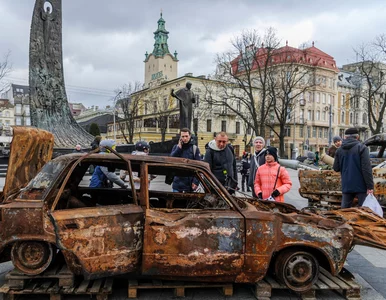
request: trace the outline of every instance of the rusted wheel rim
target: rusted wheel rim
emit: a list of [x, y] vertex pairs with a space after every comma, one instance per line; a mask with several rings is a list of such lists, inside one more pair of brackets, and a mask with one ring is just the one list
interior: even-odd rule
[[45, 242], [33, 241], [24, 241], [22, 242], [18, 242], [13, 245], [11, 255], [14, 266], [24, 273], [30, 275], [34, 275], [42, 273], [50, 264], [53, 258], [53, 250], [51, 244]]
[[287, 287], [297, 292], [301, 292], [309, 290], [318, 278], [319, 270], [319, 265], [315, 257], [311, 254], [306, 252], [299, 252], [289, 252], [285, 253], [280, 257], [276, 263], [276, 271], [279, 279], [285, 283]]

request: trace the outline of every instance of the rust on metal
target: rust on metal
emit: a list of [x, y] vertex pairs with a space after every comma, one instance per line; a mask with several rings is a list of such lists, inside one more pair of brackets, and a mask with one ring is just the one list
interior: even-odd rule
[[4, 201], [11, 194], [16, 192], [32, 179], [43, 166], [47, 162], [51, 159], [53, 150], [54, 139], [52, 134], [44, 130], [40, 130], [32, 127], [13, 127], [13, 136], [10, 149], [10, 154], [7, 173], [3, 190], [1, 201]]
[[[340, 272], [350, 249], [357, 244], [386, 249], [385, 220], [363, 209], [357, 209], [323, 212], [311, 208], [300, 211], [290, 204], [258, 200], [231, 196], [212, 174], [207, 163], [169, 157], [118, 155], [110, 154], [72, 154], [61, 156], [46, 163], [40, 171], [26, 186], [9, 196], [0, 206], [0, 256], [2, 260], [9, 258], [22, 273], [34, 275], [41, 273], [54, 261], [55, 254], [61, 252], [69, 269], [74, 273], [90, 279], [127, 273], [155, 278], [220, 282], [256, 282], [262, 279], [270, 267], [275, 270], [279, 279], [294, 291], [306, 291], [317, 281], [319, 265], [334, 275]], [[90, 165], [104, 166], [111, 170], [122, 170], [140, 173], [140, 187], [136, 186], [130, 177], [131, 189], [108, 186], [97, 188], [89, 187], [90, 178], [87, 171]], [[170, 185], [160, 188], [150, 183], [155, 177], [160, 185], [170, 173], [176, 176], [196, 177], [200, 183], [201, 191], [193, 193], [172, 193]], [[327, 182], [334, 176], [311, 173], [309, 183], [313, 187], [306, 187], [305, 192], [312, 193], [322, 181]], [[30, 162], [43, 162], [33, 157]], [[384, 189], [383, 185], [377, 183], [378, 190]], [[31, 143], [31, 148], [38, 147], [38, 143]], [[29, 170], [27, 160], [23, 170]], [[34, 165], [31, 170], [36, 173], [38, 168]], [[384, 176], [382, 172], [376, 170], [380, 176]]]

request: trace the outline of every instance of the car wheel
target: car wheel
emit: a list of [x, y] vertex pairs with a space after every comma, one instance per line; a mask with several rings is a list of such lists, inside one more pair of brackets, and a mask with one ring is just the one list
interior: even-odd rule
[[290, 289], [297, 292], [303, 292], [311, 289], [312, 285], [317, 281], [319, 274], [319, 264], [315, 257], [310, 253], [302, 251], [288, 250], [281, 253], [277, 259], [275, 263], [275, 272], [278, 279], [283, 283]]
[[54, 253], [52, 245], [46, 242], [34, 241], [24, 241], [20, 242], [16, 242], [12, 247], [11, 253], [12, 261], [15, 267], [22, 272], [29, 275], [36, 275], [41, 273], [47, 269], [53, 259]]

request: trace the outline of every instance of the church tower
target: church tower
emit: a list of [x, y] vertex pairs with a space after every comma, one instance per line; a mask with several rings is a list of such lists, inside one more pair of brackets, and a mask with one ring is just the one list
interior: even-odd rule
[[144, 83], [146, 88], [158, 85], [164, 81], [168, 81], [177, 78], [177, 69], [178, 65], [177, 52], [175, 51], [173, 56], [169, 51], [167, 41], [169, 32], [165, 28], [165, 21], [162, 17], [162, 12], [161, 12], [157, 30], [154, 33], [154, 38], [155, 40], [153, 52], [149, 54], [146, 51], [145, 56], [145, 79]]

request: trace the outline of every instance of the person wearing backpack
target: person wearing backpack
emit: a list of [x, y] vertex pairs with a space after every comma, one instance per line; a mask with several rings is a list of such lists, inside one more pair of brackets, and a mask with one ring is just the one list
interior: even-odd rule
[[[177, 145], [173, 146], [170, 156], [173, 157], [179, 157], [188, 159], [201, 161], [200, 150], [193, 142], [190, 129], [186, 128], [182, 128], [180, 131], [180, 139]], [[199, 183], [197, 179], [193, 177], [183, 177], [175, 176], [173, 180], [172, 185], [173, 192], [191, 192], [197, 189]]]
[[228, 137], [225, 132], [221, 132], [216, 135], [215, 139], [209, 142], [204, 159], [205, 162], [209, 163], [211, 171], [220, 182], [220, 183], [226, 187], [231, 194], [234, 193], [237, 188], [238, 181], [237, 174], [236, 161], [233, 148], [228, 142]]

